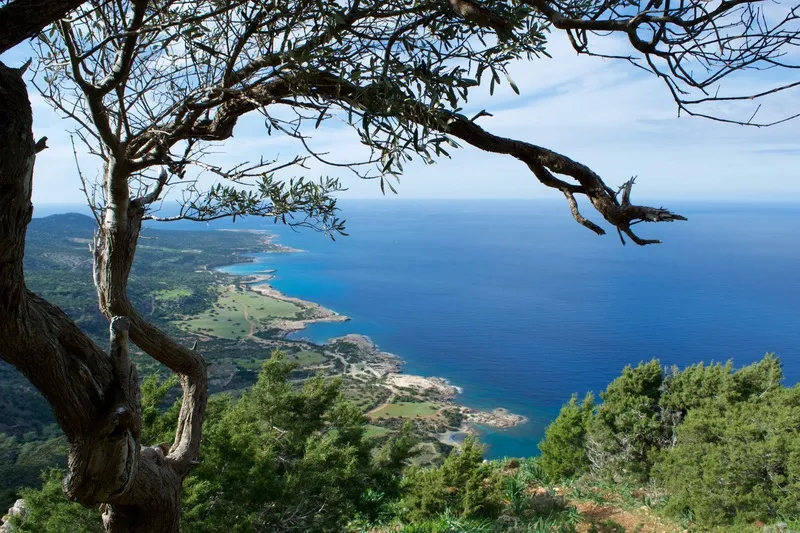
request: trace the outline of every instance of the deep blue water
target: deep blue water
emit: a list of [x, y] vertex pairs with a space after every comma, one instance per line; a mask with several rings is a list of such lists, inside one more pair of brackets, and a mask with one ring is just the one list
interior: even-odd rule
[[351, 332], [367, 334], [385, 350], [403, 357], [408, 373], [442, 376], [465, 390], [459, 401], [477, 408], [505, 407], [530, 418], [530, 423], [506, 432], [487, 432], [483, 437], [491, 457], [534, 455], [545, 426], [573, 392], [599, 391], [627, 365], [657, 357], [665, 364], [685, 365], [700, 361], [733, 359], [737, 367], [757, 360], [770, 351], [782, 357], [788, 385], [800, 381], [800, 204], [749, 205], [669, 204], [690, 219], [682, 223], [636, 226], [642, 236], [662, 238], [665, 244], [645, 247], [621, 246], [615, 233], [600, 238], [575, 223], [563, 203], [538, 201], [372, 201], [342, 203], [350, 235], [335, 242], [307, 230], [298, 233], [260, 221], [237, 222], [236, 227], [264, 227], [278, 232], [282, 243], [308, 251], [300, 254], [261, 254], [257, 263], [233, 267], [234, 272], [277, 268], [274, 286], [288, 294], [320, 303], [354, 319], [346, 324], [316, 324], [300, 334], [317, 341]]

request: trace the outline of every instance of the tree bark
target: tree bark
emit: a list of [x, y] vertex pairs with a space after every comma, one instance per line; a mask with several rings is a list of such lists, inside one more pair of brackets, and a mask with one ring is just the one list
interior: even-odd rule
[[[109, 353], [102, 350], [58, 308], [28, 290], [24, 280], [23, 261], [26, 229], [32, 215], [31, 194], [36, 148], [33, 138], [31, 109], [21, 72], [0, 63], [0, 144], [4, 151], [0, 166], [0, 332], [0, 357], [20, 370], [46, 398], [69, 442], [67, 476], [64, 481], [64, 491], [69, 498], [85, 505], [104, 504], [104, 522], [107, 530], [114, 533], [133, 532], [173, 533], [178, 531], [181, 482], [196, 455], [205, 397], [205, 365], [200, 365], [202, 377], [192, 380], [183, 375], [184, 390], [190, 391], [190, 415], [181, 418], [190, 431], [179, 428], [180, 435], [168, 456], [157, 448], [142, 448], [140, 444], [141, 419], [138, 376], [128, 357], [128, 329], [137, 337], [150, 333], [135, 311], [129, 319], [119, 312], [111, 322]], [[182, 438], [189, 432], [198, 440]], [[127, 282], [128, 263], [124, 276], [121, 280]], [[141, 343], [153, 350], [147, 341]], [[155, 334], [151, 342], [159, 342]], [[185, 368], [195, 370], [191, 363]]]
[[13, 0], [0, 9], [0, 54], [26, 39], [34, 36], [43, 30], [46, 26], [63, 17], [69, 12], [83, 4], [85, 0]]
[[109, 157], [105, 171], [106, 196], [108, 200], [102, 224], [95, 237], [94, 256], [94, 278], [100, 309], [107, 317], [126, 316], [131, 320], [131, 338], [136, 345], [179, 376], [183, 397], [175, 438], [167, 457], [173, 461], [181, 475], [185, 475], [196, 462], [199, 451], [202, 426], [207, 400], [207, 364], [198, 352], [181, 345], [157, 327], [145, 319], [132, 304], [127, 293], [128, 281], [134, 258], [146, 206], [144, 199], [131, 200], [129, 182], [131, 171], [127, 164]]

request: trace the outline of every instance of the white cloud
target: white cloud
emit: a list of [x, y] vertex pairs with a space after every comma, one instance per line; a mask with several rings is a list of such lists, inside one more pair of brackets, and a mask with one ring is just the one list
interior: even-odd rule
[[[797, 170], [800, 157], [800, 120], [765, 129], [747, 128], [688, 117], [676, 118], [676, 106], [663, 83], [623, 62], [577, 56], [562, 36], [553, 34], [549, 49], [554, 58], [517, 63], [510, 72], [523, 94], [516, 96], [504, 81], [491, 98], [486, 88], [472, 95], [467, 112], [486, 109], [495, 115], [479, 121], [489, 131], [555, 149], [592, 167], [613, 186], [633, 175], [640, 175], [636, 195], [658, 199], [690, 198], [699, 200], [800, 199], [800, 177]], [[467, 148], [452, 151], [453, 158], [428, 167], [420, 162], [409, 164], [399, 186], [400, 198], [558, 197], [558, 193], [539, 185], [527, 169], [516, 160]], [[70, 124], [58, 118], [38, 96], [32, 95], [35, 114], [35, 135], [48, 135], [50, 148], [37, 159], [34, 202], [82, 202], [69, 139], [64, 130]], [[255, 115], [242, 121], [233, 139], [219, 146], [215, 162], [222, 164], [280, 156], [284, 161], [303, 150], [296, 140], [266, 136], [261, 118]], [[344, 127], [322, 128], [314, 132], [313, 147], [340, 162], [365, 153], [356, 134]], [[306, 176], [339, 175], [349, 189], [348, 197], [381, 197], [378, 182], [358, 180], [343, 170], [312, 162]], [[797, 111], [796, 92], [776, 95], [762, 111], [764, 118], [778, 112]], [[746, 92], [771, 80], [752, 72], [750, 77], [732, 79], [728, 89]], [[84, 171], [94, 176], [91, 158], [83, 158]], [[618, 38], [605, 41], [610, 50], [623, 46]]]

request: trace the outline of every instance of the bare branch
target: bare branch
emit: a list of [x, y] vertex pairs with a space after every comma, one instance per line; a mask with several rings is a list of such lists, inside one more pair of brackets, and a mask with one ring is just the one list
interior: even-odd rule
[[124, 40], [117, 54], [116, 59], [110, 71], [96, 86], [96, 91], [101, 95], [109, 92], [119, 85], [130, 72], [131, 64], [138, 41], [139, 37], [138, 31], [141, 27], [149, 0], [132, 0], [133, 10], [131, 24], [126, 28]]
[[563, 193], [567, 199], [572, 214], [576, 221], [599, 235], [605, 235], [606, 231], [581, 215], [579, 211], [577, 202], [572, 192], [568, 190], [564, 190]]
[[48, 138], [45, 136], [41, 138], [35, 143], [35, 152], [38, 153], [48, 148], [47, 143]]
[[[730, 75], [747, 70], [765, 70], [773, 68], [792, 70], [800, 68], [800, 64], [783, 60], [789, 49], [800, 45], [800, 9], [795, 5], [787, 5], [781, 10], [782, 4], [763, 0], [727, 0], [717, 3], [709, 3], [704, 0], [640, 2], [634, 2], [625, 10], [614, 0], [577, 1], [523, 0], [557, 28], [566, 32], [574, 49], [580, 54], [625, 60], [654, 74], [666, 84], [680, 112], [723, 122], [762, 127], [777, 124], [797, 117], [798, 113], [790, 112], [783, 118], [759, 122], [754, 121], [754, 112], [743, 118], [731, 118], [700, 110], [702, 105], [720, 101], [745, 101], [761, 98], [797, 87], [800, 82], [791, 79], [777, 81], [772, 88], [734, 96], [720, 95], [720, 83]], [[610, 55], [594, 52], [589, 35], [600, 36], [618, 33], [624, 35], [638, 55]], [[691, 98], [698, 92], [701, 98]]]

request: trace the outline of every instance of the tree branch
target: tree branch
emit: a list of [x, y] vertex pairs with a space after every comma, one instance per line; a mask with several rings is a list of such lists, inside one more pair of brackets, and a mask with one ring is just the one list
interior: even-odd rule
[[[751, 100], [796, 87], [800, 81], [779, 81], [770, 89], [736, 96], [726, 97], [711, 89], [729, 75], [748, 69], [765, 70], [773, 68], [798, 69], [800, 64], [791, 62], [786, 50], [800, 45], [798, 30], [800, 22], [800, 7], [787, 5], [781, 14], [778, 7], [765, 12], [766, 0], [727, 0], [711, 4], [703, 0], [689, 0], [682, 2], [656, 0], [646, 3], [634, 3], [624, 9], [614, 0], [595, 0], [591, 2], [540, 0], [523, 0], [556, 28], [566, 31], [573, 48], [580, 54], [625, 60], [654, 74], [666, 84], [680, 112], [724, 122], [754, 126], [770, 126], [798, 117], [796, 112], [788, 113], [784, 118], [757, 123], [750, 114], [747, 119], [728, 118], [695, 110], [700, 104], [717, 101]], [[589, 41], [589, 34], [601, 36], [613, 33], [624, 34], [632, 47], [643, 56], [643, 60], [632, 56], [615, 56], [594, 52]], [[703, 98], [691, 98], [691, 92], [702, 94]]]
[[63, 17], [72, 10], [80, 6], [86, 0], [49, 0], [45, 1], [37, 0], [12, 0], [0, 8], [0, 53], [4, 52], [28, 38], [33, 37], [50, 24]]
[[[265, 107], [290, 94], [323, 100], [335, 104], [363, 108], [378, 116], [393, 117], [415, 122], [458, 138], [484, 151], [512, 156], [525, 163], [543, 185], [560, 190], [564, 195], [577, 222], [600, 235], [606, 232], [579, 213], [574, 195], [584, 194], [605, 220], [628, 235], [637, 245], [653, 244], [659, 241], [639, 239], [630, 229], [630, 225], [639, 221], [656, 222], [667, 222], [687, 219], [666, 209], [618, 203], [615, 191], [604, 182], [602, 178], [587, 166], [551, 150], [527, 142], [500, 137], [488, 132], [464, 116], [439, 109], [432, 109], [401, 94], [393, 96], [404, 101], [401, 107], [387, 110], [386, 102], [393, 89], [384, 83], [361, 87], [348, 82], [332, 73], [305, 71], [297, 74], [288, 72], [281, 78], [244, 90], [226, 93], [228, 100], [217, 109], [214, 118], [188, 127], [184, 124], [176, 124], [171, 130], [161, 131], [167, 145], [186, 139], [222, 140], [231, 136], [239, 117], [258, 108]], [[573, 179], [574, 184], [553, 175], [557, 174]], [[626, 198], [630, 198], [630, 182]]]
[[111, 70], [96, 86], [97, 92], [101, 95], [106, 94], [118, 86], [128, 76], [135, 49], [138, 43], [139, 35], [138, 31], [141, 27], [149, 0], [132, 0], [133, 12], [131, 21], [125, 32], [124, 40], [118, 52], [113, 66]]
[[[584, 194], [605, 220], [627, 234], [635, 242], [640, 245], [653, 244], [660, 241], [639, 239], [630, 229], [630, 225], [639, 221], [652, 222], [668, 222], [687, 219], [663, 208], [632, 205], [629, 201], [633, 180], [628, 183], [627, 203], [619, 204], [614, 191], [590, 168], [559, 153], [527, 142], [505, 138], [489, 133], [465, 116], [438, 109], [432, 109], [418, 102], [405, 98], [403, 110], [392, 109], [392, 113], [401, 115], [405, 120], [413, 120], [460, 139], [475, 147], [487, 152], [510, 155], [525, 163], [543, 185], [560, 190], [566, 197], [576, 221], [600, 235], [605, 233], [600, 227], [580, 215], [574, 198], [575, 194]], [[387, 116], [385, 101], [387, 86], [375, 85], [363, 87], [348, 83], [328, 73], [317, 72], [312, 75], [304, 73], [311, 89], [309, 96], [361, 106], [378, 115]], [[578, 183], [572, 184], [555, 177], [553, 173], [569, 177]]]
[[197, 459], [201, 437], [202, 423], [207, 401], [207, 365], [200, 354], [179, 344], [161, 330], [143, 318], [133, 305], [127, 294], [127, 283], [141, 229], [141, 224], [147, 203], [139, 200], [128, 201], [129, 187], [127, 174], [112, 163], [106, 170], [106, 187], [114, 192], [102, 224], [95, 238], [94, 255], [94, 277], [101, 311], [108, 317], [123, 316], [130, 320], [130, 336], [132, 341], [149, 355], [178, 375], [183, 392], [183, 396], [178, 425], [174, 441], [166, 458], [182, 478], [188, 472]]

